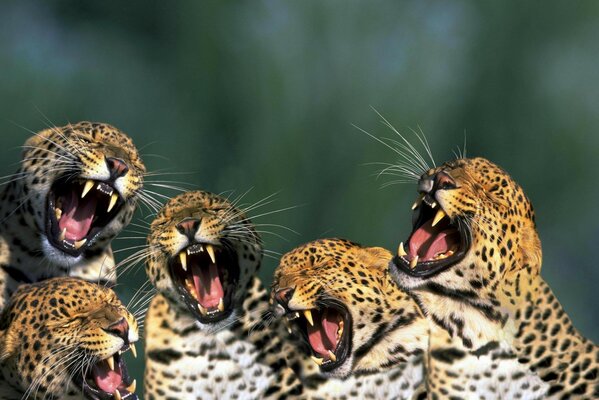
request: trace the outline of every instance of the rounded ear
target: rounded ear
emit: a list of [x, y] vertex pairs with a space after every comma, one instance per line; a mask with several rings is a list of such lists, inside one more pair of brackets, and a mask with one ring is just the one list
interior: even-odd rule
[[367, 266], [376, 267], [384, 269], [388, 268], [388, 263], [392, 260], [393, 256], [389, 251], [383, 248], [379, 247], [371, 247], [363, 249], [365, 250], [363, 260]]
[[25, 151], [27, 151], [27, 146], [32, 146], [34, 147], [45, 141], [47, 141], [49, 136], [53, 133], [53, 129], [49, 128], [51, 129], [46, 129], [34, 134], [26, 140], [25, 144], [26, 148]]
[[540, 240], [534, 228], [531, 228], [523, 234], [522, 239], [522, 245], [524, 264], [530, 266], [537, 274], [540, 273], [542, 262], [542, 249]]
[[4, 361], [10, 357], [14, 343], [9, 332], [10, 325], [8, 308], [6, 308], [0, 316], [0, 362]]

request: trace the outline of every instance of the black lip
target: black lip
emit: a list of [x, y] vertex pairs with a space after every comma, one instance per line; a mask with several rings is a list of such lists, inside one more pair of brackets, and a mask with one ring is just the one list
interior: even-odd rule
[[[54, 212], [56, 201], [56, 193], [62, 185], [76, 186], [82, 186], [82, 178], [59, 178], [53, 184], [47, 196], [46, 223], [46, 236], [51, 245], [61, 251], [73, 257], [78, 257], [93, 244], [94, 240], [119, 212], [125, 202], [119, 192], [110, 183], [99, 181], [94, 182], [101, 183], [112, 189], [115, 193], [119, 194], [119, 198], [113, 209], [108, 213], [103, 213], [92, 225], [88, 234], [85, 238], [88, 241], [78, 249], [64, 244], [58, 240], [59, 233], [58, 222]], [[104, 206], [102, 201], [99, 206]]]
[[[346, 360], [348, 356], [351, 352], [352, 344], [351, 340], [352, 336], [352, 328], [353, 320], [346, 306], [338, 301], [327, 299], [327, 305], [317, 303], [315, 308], [319, 310], [327, 308], [331, 308], [335, 309], [341, 313], [344, 323], [344, 331], [335, 353], [337, 361], [326, 360], [320, 367], [321, 372], [330, 372], [341, 366]], [[301, 315], [302, 311], [291, 311], [286, 314], [291, 323], [295, 325], [307, 347], [306, 352], [313, 356], [320, 357], [320, 355], [315, 353], [309, 342], [306, 323], [308, 323], [305, 318]], [[299, 318], [294, 317], [296, 312], [301, 313]]]
[[[236, 252], [231, 249], [231, 246], [226, 245], [218, 246], [219, 252], [219, 257], [217, 257], [217, 265], [221, 268], [228, 268], [228, 278], [225, 284], [223, 301], [225, 310], [221, 312], [216, 312], [203, 315], [200, 311], [197, 300], [186, 288], [180, 277], [179, 271], [183, 272], [177, 258], [178, 254], [169, 259], [169, 271], [172, 279], [183, 301], [197, 320], [204, 324], [212, 324], [223, 320], [230, 316], [234, 307], [234, 296], [238, 285], [239, 273], [239, 266]], [[195, 243], [183, 249], [183, 251], [192, 248], [210, 243]], [[220, 256], [220, 259], [225, 258], [226, 265], [221, 267], [218, 261]], [[209, 256], [204, 252], [205, 256]]]
[[[87, 378], [80, 374], [75, 374], [73, 378], [73, 382], [75, 386], [81, 389], [86, 399], [93, 400], [110, 400], [114, 399], [113, 394], [109, 394], [97, 388], [92, 386], [87, 382]], [[129, 375], [126, 364], [123, 359], [123, 357], [116, 352], [112, 357], [116, 357], [121, 373], [123, 384], [128, 387], [133, 381]], [[125, 392], [127, 393], [121, 393], [122, 400], [138, 400], [138, 396], [134, 393]], [[130, 347], [127, 345], [120, 351], [125, 351]]]
[[[471, 246], [471, 233], [466, 224], [462, 222], [461, 217], [454, 217], [450, 224], [453, 227], [459, 232], [460, 238], [460, 246], [458, 251], [453, 255], [445, 259], [420, 262], [419, 261], [414, 269], [410, 268], [409, 260], [396, 254], [390, 263], [390, 267], [399, 272], [404, 273], [412, 277], [423, 278], [428, 278], [436, 275], [442, 272], [461, 261], [469, 250]], [[433, 209], [431, 206], [435, 201], [428, 195], [424, 197], [419, 207], [414, 211], [414, 222], [412, 232], [406, 243], [410, 243], [412, 236], [417, 229], [432, 218], [438, 208]], [[435, 206], [440, 208], [440, 205]]]

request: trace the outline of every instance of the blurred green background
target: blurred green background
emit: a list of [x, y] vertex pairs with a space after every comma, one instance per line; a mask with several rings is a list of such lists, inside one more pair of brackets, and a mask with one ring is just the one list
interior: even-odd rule
[[[410, 138], [409, 128], [423, 128], [438, 162], [453, 157], [452, 150], [468, 136], [468, 154], [487, 157], [507, 169], [524, 188], [534, 203], [544, 252], [543, 273], [579, 329], [597, 343], [599, 339], [599, 308], [595, 303], [599, 274], [595, 251], [599, 245], [597, 158], [599, 150], [599, 2], [569, 2], [287, 1], [204, 2], [196, 1], [4, 1], [0, 3], [0, 147], [2, 176], [16, 171], [21, 145], [32, 131], [80, 120], [108, 121], [131, 135], [141, 150], [149, 170], [173, 173], [160, 178], [215, 192], [235, 190], [251, 203], [278, 192], [275, 202], [255, 211], [254, 215], [293, 206], [301, 207], [261, 217], [255, 222], [279, 224], [299, 232], [268, 228], [286, 239], [265, 235], [267, 249], [281, 253], [314, 238], [338, 236], [392, 249], [408, 235], [411, 218], [410, 206], [416, 195], [415, 186], [395, 185], [380, 189], [390, 178], [376, 179], [378, 168], [367, 163], [396, 161], [395, 154], [354, 127], [352, 123], [379, 137], [393, 136], [370, 107], [374, 107]], [[120, 295], [127, 300], [146, 278], [141, 266], [121, 280]], [[262, 275], [268, 282], [277, 256], [264, 259]], [[114, 247], [125, 248], [143, 243], [142, 239], [119, 239]], [[131, 367], [138, 379], [142, 377], [142, 362]], [[138, 219], [152, 220], [146, 209]]]

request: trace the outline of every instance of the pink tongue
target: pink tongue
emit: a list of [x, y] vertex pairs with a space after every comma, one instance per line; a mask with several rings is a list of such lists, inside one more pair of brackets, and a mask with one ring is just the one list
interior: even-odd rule
[[217, 307], [221, 298], [224, 296], [224, 292], [218, 272], [218, 267], [213, 263], [211, 263], [208, 268], [200, 268], [192, 264], [192, 271], [195, 287], [198, 294], [198, 300], [201, 305], [206, 308], [210, 308]]
[[440, 232], [432, 226], [432, 220], [430, 220], [414, 232], [410, 240], [409, 247], [409, 257], [412, 258], [418, 255], [419, 257], [419, 261], [425, 261], [432, 260], [436, 255], [445, 253], [453, 247], [457, 247], [459, 244], [459, 234], [456, 229], [451, 228]]
[[97, 199], [93, 196], [88, 196], [80, 201], [79, 196], [72, 190], [70, 198], [63, 198], [63, 212], [58, 224], [61, 233], [66, 227], [67, 231], [65, 236], [67, 240], [77, 241], [81, 240], [87, 236], [94, 218], [97, 204]]
[[314, 326], [312, 326], [308, 323], [307, 328], [309, 341], [314, 351], [323, 356], [328, 356], [328, 350], [335, 351], [336, 343], [336, 337], [339, 326], [337, 320], [336, 315], [331, 316], [326, 314], [320, 319], [316, 318]]
[[99, 389], [103, 391], [111, 394], [121, 385], [122, 381], [121, 375], [117, 372], [109, 369], [106, 362], [103, 361], [93, 366], [93, 370], [92, 372], [95, 383]]

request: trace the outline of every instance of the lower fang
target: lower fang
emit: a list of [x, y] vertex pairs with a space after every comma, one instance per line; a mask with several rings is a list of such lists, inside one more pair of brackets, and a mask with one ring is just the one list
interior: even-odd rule
[[88, 239], [83, 239], [79, 241], [76, 241], [74, 244], [75, 249], [79, 249], [84, 245], [86, 244], [87, 240]]
[[330, 350], [328, 350], [328, 353], [329, 359], [333, 361], [334, 362], [338, 361], [337, 360], [337, 359], [334, 353]]
[[225, 310], [223, 298], [220, 298], [218, 306], [218, 310], [221, 312], [223, 312]]
[[312, 356], [311, 355], [311, 358], [317, 365], [321, 366], [323, 363], [323, 359], [318, 357]]
[[132, 382], [126, 389], [129, 393], [134, 393], [136, 390], [136, 381], [135, 378]]
[[122, 400], [122, 398], [118, 389], [115, 389], [114, 394], [113, 392], [113, 397], [117, 400]]
[[202, 305], [198, 303], [198, 306], [200, 311], [203, 316], [207, 316], [208, 312], [208, 310], [202, 306]]
[[398, 247], [398, 255], [402, 257], [407, 255], [406, 251], [405, 250], [403, 242], [401, 242]]
[[419, 256], [417, 254], [410, 262], [410, 268], [414, 269], [416, 266], [417, 265]]

